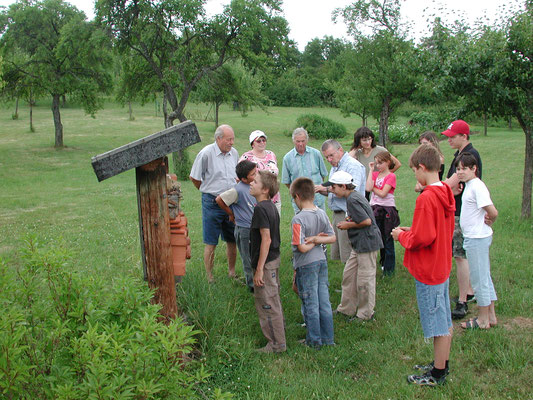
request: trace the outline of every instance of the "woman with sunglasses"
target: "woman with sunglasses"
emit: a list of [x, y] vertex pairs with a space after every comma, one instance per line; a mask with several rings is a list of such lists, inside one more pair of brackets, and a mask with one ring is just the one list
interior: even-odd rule
[[[240, 157], [239, 162], [245, 159], [257, 164], [257, 170], [268, 170], [278, 176], [279, 171], [275, 154], [271, 151], [266, 149], [267, 137], [265, 133], [259, 130], [255, 130], [249, 135], [249, 140], [252, 150], [246, 152]], [[281, 202], [280, 193], [278, 192], [272, 199], [272, 201], [277, 208], [278, 211], [281, 215]]]

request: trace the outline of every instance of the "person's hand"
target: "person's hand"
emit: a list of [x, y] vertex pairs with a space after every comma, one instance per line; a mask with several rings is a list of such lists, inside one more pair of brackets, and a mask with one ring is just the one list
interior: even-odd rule
[[254, 286], [256, 287], [260, 287], [264, 286], [263, 274], [263, 270], [257, 269], [254, 275], [253, 282], [254, 280]]
[[492, 225], [494, 222], [495, 221], [491, 219], [487, 213], [484, 218], [484, 223], [489, 226], [493, 226]]
[[336, 225], [338, 229], [345, 230], [349, 229], [350, 225], [351, 224], [347, 221], [342, 221], [338, 222], [337, 225]]
[[391, 231], [391, 235], [393, 239], [393, 240], [397, 241], [399, 240], [399, 236], [400, 234], [403, 230], [399, 227], [396, 228], [395, 228]]
[[327, 192], [327, 187], [325, 187], [321, 185], [315, 185], [314, 191], [316, 192], [314, 193], [325, 191]]
[[369, 171], [374, 171], [375, 161], [374, 163], [373, 161], [369, 163]]
[[235, 224], [235, 219], [234, 215], [230, 215], [229, 218], [230, 221]]
[[306, 237], [304, 243], [307, 244], [316, 244], [317, 236], [309, 236], [311, 237]]

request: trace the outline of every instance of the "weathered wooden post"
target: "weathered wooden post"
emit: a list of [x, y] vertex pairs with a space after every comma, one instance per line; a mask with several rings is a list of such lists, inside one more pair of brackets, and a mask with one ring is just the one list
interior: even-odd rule
[[187, 121], [97, 156], [92, 157], [92, 165], [99, 182], [135, 167], [136, 169], [136, 182], [139, 218], [140, 236], [144, 274], [150, 288], [156, 289], [153, 301], [162, 304], [161, 313], [167, 320], [176, 316], [177, 309], [171, 253], [169, 217], [166, 184], [166, 174], [168, 170], [168, 163], [167, 154], [180, 150], [199, 142], [200, 138], [195, 123]]

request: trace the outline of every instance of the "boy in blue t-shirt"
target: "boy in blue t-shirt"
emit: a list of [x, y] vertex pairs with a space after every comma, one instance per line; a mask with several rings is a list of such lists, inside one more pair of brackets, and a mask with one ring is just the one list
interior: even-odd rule
[[319, 348], [323, 345], [334, 345], [333, 315], [329, 297], [328, 282], [328, 271], [325, 244], [334, 243], [336, 238], [333, 229], [325, 212], [314, 204], [315, 191], [313, 182], [310, 178], [299, 177], [291, 184], [290, 192], [294, 202], [301, 211], [292, 218], [292, 235], [293, 263], [295, 274], [295, 280], [302, 303], [302, 309], [307, 329], [305, 344], [311, 347]]
[[251, 266], [250, 250], [249, 246], [250, 240], [250, 230], [252, 217], [256, 203], [256, 199], [250, 195], [250, 183], [254, 180], [257, 171], [256, 164], [248, 160], [243, 160], [236, 165], [236, 173], [237, 177], [240, 181], [234, 187], [219, 195], [215, 200], [220, 207], [228, 214], [230, 219], [235, 225], [234, 234], [238, 249], [241, 257], [246, 284], [251, 292], [254, 292], [253, 277], [253, 272]]

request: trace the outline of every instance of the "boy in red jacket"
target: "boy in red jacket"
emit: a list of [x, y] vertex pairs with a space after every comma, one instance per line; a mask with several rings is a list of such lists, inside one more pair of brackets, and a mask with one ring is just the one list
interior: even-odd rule
[[424, 386], [435, 386], [443, 384], [448, 373], [450, 351], [452, 336], [452, 325], [449, 295], [449, 277], [452, 265], [452, 239], [454, 228], [455, 199], [449, 186], [439, 181], [440, 155], [432, 145], [421, 145], [411, 155], [409, 163], [415, 174], [417, 181], [425, 188], [417, 199], [414, 212], [412, 227], [399, 227], [394, 229], [391, 234], [405, 248], [404, 265], [415, 279], [417, 300], [425, 339], [433, 338], [434, 350], [434, 361], [426, 365], [416, 365], [415, 368], [423, 374], [407, 376], [407, 382]]

